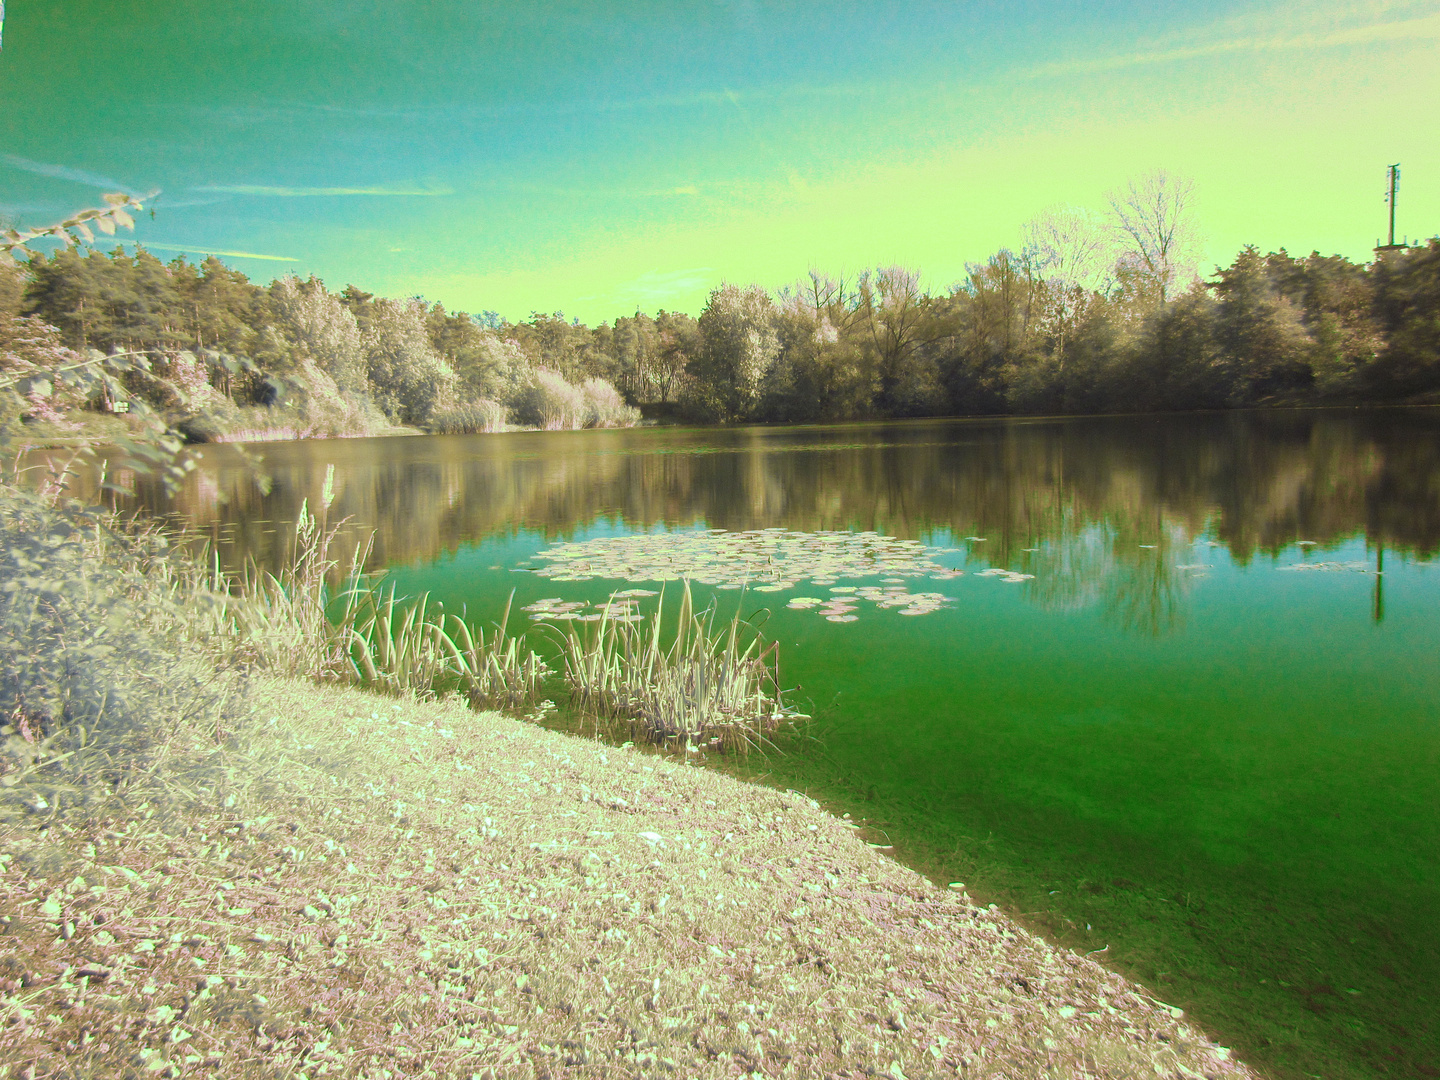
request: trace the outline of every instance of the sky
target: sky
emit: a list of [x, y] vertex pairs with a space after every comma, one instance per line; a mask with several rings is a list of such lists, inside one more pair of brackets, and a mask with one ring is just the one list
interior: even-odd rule
[[485, 0], [8, 0], [0, 52], [0, 216], [45, 226], [113, 191], [160, 192], [133, 236], [160, 257], [217, 255], [261, 284], [288, 272], [389, 296], [422, 296], [451, 310], [496, 311], [513, 321], [556, 310], [594, 325], [638, 310], [700, 311], [711, 289], [726, 281], [777, 289], [814, 269], [837, 275], [895, 263], [918, 271], [930, 290], [944, 290], [1001, 247], [1018, 245], [1025, 220], [1058, 203], [1104, 210], [1108, 192], [1157, 167], [1194, 180], [1203, 272], [1230, 263], [1243, 245], [1368, 259], [1387, 226], [1385, 166], [1402, 165], [1396, 234], [1416, 239], [1440, 234], [1440, 0], [1362, 3], [1327, 0], [1192, 3], [927, 0], [768, 3], [756, 0], [489, 3]]

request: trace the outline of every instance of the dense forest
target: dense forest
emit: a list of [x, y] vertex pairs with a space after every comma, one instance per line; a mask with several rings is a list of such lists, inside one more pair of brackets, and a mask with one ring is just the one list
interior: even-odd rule
[[[1182, 182], [1156, 172], [1113, 198], [1108, 216], [1062, 206], [1027, 222], [1023, 245], [969, 265], [964, 281], [930, 292], [912, 270], [887, 266], [846, 278], [816, 271], [778, 293], [726, 283], [714, 290], [698, 319], [678, 312], [638, 313], [590, 328], [555, 311], [512, 324], [490, 311], [476, 316], [413, 298], [392, 299], [287, 276], [262, 287], [218, 260], [162, 262], [148, 252], [61, 250], [0, 271], [0, 366], [32, 373], [88, 355], [139, 351], [170, 386], [186, 389], [188, 430], [201, 438], [281, 430], [299, 435], [360, 434], [403, 424], [438, 431], [496, 430], [508, 423], [555, 429], [631, 424], [642, 414], [706, 422], [796, 422], [932, 415], [1206, 409], [1278, 404], [1432, 401], [1440, 397], [1440, 244], [1378, 251], [1369, 265], [1317, 253], [1300, 258], [1248, 248], [1202, 281], [1183, 258], [1192, 235]], [[69, 406], [105, 410], [115, 402], [58, 402], [49, 383], [31, 377], [0, 411], [56, 423]], [[164, 384], [135, 379], [133, 390], [166, 406]]]

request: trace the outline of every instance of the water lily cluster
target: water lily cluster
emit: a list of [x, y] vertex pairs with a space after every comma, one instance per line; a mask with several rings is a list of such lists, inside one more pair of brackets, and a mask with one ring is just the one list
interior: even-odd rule
[[721, 529], [603, 537], [552, 546], [535, 557], [544, 564], [533, 572], [556, 581], [584, 581], [600, 578], [617, 578], [632, 582], [688, 579], [697, 583], [726, 588], [748, 587], [759, 592], [778, 592], [794, 588], [803, 581], [826, 586], [847, 578], [881, 577], [893, 583], [924, 576], [943, 580], [964, 573], [937, 563], [935, 556], [955, 553], [956, 549], [927, 548], [919, 541], [899, 539], [874, 532], [825, 531], [801, 532], [773, 528], [733, 532]]
[[978, 572], [975, 576], [980, 577], [992, 577], [997, 578], [1007, 583], [1018, 583], [1033, 579], [1036, 575], [995, 567]]
[[[785, 605], [791, 610], [813, 610], [832, 623], [856, 622], [860, 600], [908, 616], [927, 615], [954, 603], [955, 598], [936, 592], [912, 592], [906, 583], [920, 577], [942, 582], [963, 576], [966, 571], [939, 562], [941, 556], [958, 554], [960, 549], [932, 547], [872, 531], [853, 532], [832, 530], [807, 532], [770, 528], [734, 532], [721, 529], [612, 536], [555, 545], [536, 555], [533, 573], [559, 583], [611, 578], [634, 582], [684, 580], [723, 589], [773, 593], [795, 590], [804, 583], [828, 587], [829, 597], [795, 596]], [[604, 618], [625, 622], [639, 621], [638, 598], [656, 595], [653, 590], [634, 588], [614, 593], [607, 601], [596, 603], [553, 597], [537, 600], [523, 609], [535, 620], [597, 622]], [[975, 576], [1016, 583], [1032, 580], [1034, 575], [997, 567], [979, 571]], [[842, 579], [877, 579], [880, 584], [838, 585]]]
[[909, 616], [929, 614], [953, 602], [955, 598], [934, 592], [911, 593], [904, 585], [890, 585], [883, 588], [839, 586], [830, 589], [832, 596], [828, 599], [801, 596], [791, 599], [786, 607], [793, 610], [815, 610], [829, 622], [844, 623], [856, 621], [858, 617], [854, 612], [861, 599], [871, 602], [879, 609], [900, 609], [899, 614]]
[[607, 617], [613, 622], [639, 622], [644, 618], [637, 610], [639, 598], [657, 595], [654, 590], [632, 589], [616, 593], [603, 603], [595, 604], [585, 601], [567, 601], [560, 597], [543, 598], [521, 608], [530, 615], [532, 621], [563, 621], [596, 622]]

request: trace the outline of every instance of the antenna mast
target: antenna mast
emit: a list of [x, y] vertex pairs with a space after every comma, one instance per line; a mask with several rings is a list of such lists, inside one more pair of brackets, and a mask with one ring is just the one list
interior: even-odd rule
[[1387, 244], [1382, 245], [1377, 242], [1376, 251], [1383, 251], [1402, 250], [1408, 247], [1407, 243], [1396, 244], [1395, 239], [1395, 228], [1396, 206], [1400, 175], [1400, 165], [1397, 163], [1386, 167], [1386, 187], [1385, 200], [1389, 206], [1389, 238]]
[[1385, 201], [1389, 204], [1390, 212], [1388, 247], [1395, 247], [1395, 225], [1396, 205], [1400, 172], [1399, 163], [1387, 167], [1387, 180], [1388, 188]]

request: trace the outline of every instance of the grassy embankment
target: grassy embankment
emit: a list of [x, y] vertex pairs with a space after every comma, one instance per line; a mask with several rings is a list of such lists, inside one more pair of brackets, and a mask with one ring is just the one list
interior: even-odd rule
[[[16, 583], [0, 602], [7, 750], [0, 786], [0, 1009], [0, 1059], [14, 1075], [47, 1076], [487, 1076], [595, 1075], [1184, 1076], [1253, 1075], [1137, 987], [886, 859], [810, 801], [662, 758], [562, 735], [449, 698], [421, 700], [435, 684], [521, 709], [535, 699], [542, 673], [503, 628], [485, 639], [357, 593], [339, 628], [325, 619], [323, 534], [307, 521], [293, 571], [231, 595], [152, 533], [129, 537], [103, 519], [59, 512], [12, 489], [3, 492], [5, 580]], [[633, 655], [691, 666], [691, 649], [648, 650], [637, 630]], [[391, 688], [389, 697], [337, 684], [345, 678]]]

